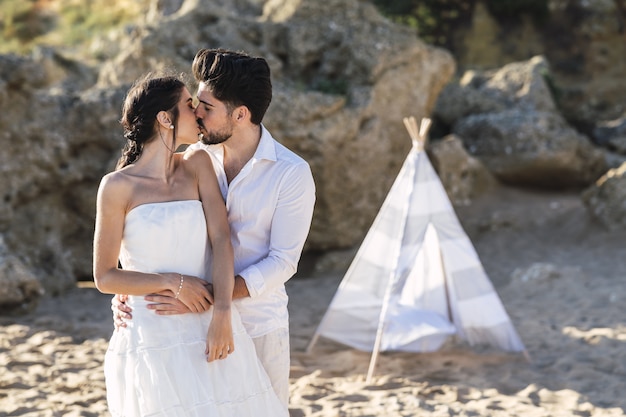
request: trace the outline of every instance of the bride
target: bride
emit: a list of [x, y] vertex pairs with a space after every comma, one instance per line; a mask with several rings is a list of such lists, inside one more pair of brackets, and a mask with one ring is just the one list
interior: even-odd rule
[[[111, 294], [129, 294], [128, 304], [133, 307], [134, 319], [112, 335], [105, 358], [105, 375], [109, 408], [112, 416], [211, 417], [282, 416], [286, 415], [256, 355], [254, 346], [231, 302], [234, 282], [233, 255], [225, 205], [221, 195], [209, 155], [203, 150], [175, 153], [179, 145], [195, 143], [199, 132], [190, 93], [181, 80], [172, 76], [156, 77], [147, 75], [132, 86], [125, 99], [121, 121], [127, 142], [116, 170], [104, 176], [98, 189], [94, 250], [94, 281], [101, 292]], [[195, 314], [163, 316], [148, 310], [144, 295], [168, 290]], [[213, 282], [214, 300], [207, 288], [207, 279]]]

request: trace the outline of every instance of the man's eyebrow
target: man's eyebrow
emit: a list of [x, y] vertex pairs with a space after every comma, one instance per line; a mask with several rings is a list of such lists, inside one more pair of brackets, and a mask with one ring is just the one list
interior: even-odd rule
[[213, 107], [213, 105], [212, 104], [197, 97], [198, 101], [201, 103], [205, 104], [205, 105]]

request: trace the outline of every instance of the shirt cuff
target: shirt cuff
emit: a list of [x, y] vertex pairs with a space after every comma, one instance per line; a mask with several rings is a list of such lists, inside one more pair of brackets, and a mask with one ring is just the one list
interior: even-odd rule
[[257, 297], [264, 292], [265, 283], [262, 275], [259, 269], [254, 266], [250, 266], [240, 273], [239, 275], [244, 278], [247, 288], [251, 298]]

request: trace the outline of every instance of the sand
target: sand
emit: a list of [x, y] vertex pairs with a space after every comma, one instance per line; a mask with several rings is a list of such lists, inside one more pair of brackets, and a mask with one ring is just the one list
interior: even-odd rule
[[[521, 355], [468, 346], [453, 338], [438, 352], [425, 354], [407, 353], [383, 353], [379, 357], [373, 381], [365, 383], [370, 355], [321, 338], [309, 355], [304, 351], [354, 252], [337, 253], [324, 257], [317, 265], [336, 265], [333, 271], [306, 268], [288, 283], [292, 333], [291, 416], [523, 416], [527, 417], [592, 416], [626, 416], [626, 244], [626, 232], [608, 232], [589, 218], [576, 193], [543, 193], [503, 188], [457, 211], [533, 361], [529, 363]], [[0, 416], [107, 416], [102, 361], [112, 327], [109, 296], [103, 295], [87, 283], [58, 298], [44, 298], [35, 313], [19, 318], [0, 317]]]

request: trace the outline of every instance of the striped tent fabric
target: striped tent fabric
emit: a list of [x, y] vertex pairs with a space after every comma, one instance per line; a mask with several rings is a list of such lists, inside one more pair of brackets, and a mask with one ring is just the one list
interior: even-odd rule
[[470, 240], [460, 224], [443, 186], [423, 149], [423, 143], [413, 136], [413, 145], [391, 189], [332, 300], [309, 346], [309, 351], [319, 336], [365, 351], [400, 351], [423, 352], [435, 351], [453, 334], [472, 345], [489, 345], [506, 351], [523, 352], [525, 348], [488, 277]]

